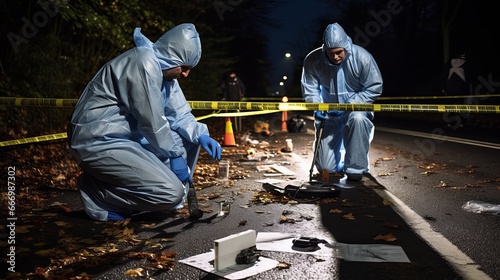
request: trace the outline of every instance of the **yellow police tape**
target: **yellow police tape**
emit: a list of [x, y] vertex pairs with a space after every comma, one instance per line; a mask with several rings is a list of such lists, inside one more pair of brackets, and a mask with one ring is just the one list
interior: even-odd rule
[[[273, 113], [281, 111], [311, 111], [316, 110], [327, 111], [331, 110], [350, 111], [400, 112], [435, 112], [439, 113], [452, 112], [487, 113], [500, 113], [500, 106], [496, 105], [438, 104], [349, 104], [327, 103], [312, 103], [254, 102], [209, 101], [188, 101], [189, 105], [195, 110], [219, 110], [211, 114], [199, 117], [196, 120], [201, 120], [213, 117], [223, 117], [248, 116]], [[39, 107], [74, 107], [78, 99], [33, 98], [5, 97], [0, 97], [0, 105]], [[47, 135], [0, 142], [0, 147], [39, 142], [63, 139], [68, 137], [66, 133], [59, 133], [57, 134]], [[221, 114], [222, 109], [227, 111]]]
[[11, 97], [0, 97], [0, 105], [14, 106], [31, 107], [74, 107], [79, 99], [72, 99], [50, 98], [33, 98]]
[[[67, 134], [65, 131], [64, 133], [60, 133], [48, 135], [19, 139], [15, 140], [11, 140], [0, 142], [0, 147], [4, 147], [25, 144], [34, 143], [47, 141], [58, 140], [67, 138]], [[258, 111], [260, 112], [229, 113], [223, 113], [217, 112], [208, 115], [196, 117], [198, 121], [209, 118], [214, 117], [223, 117], [242, 116], [246, 116], [262, 114], [274, 113], [279, 111]]]
[[40, 136], [21, 139], [13, 140], [6, 141], [0, 142], [0, 147], [4, 147], [9, 146], [24, 144], [40, 142], [56, 140], [63, 139], [67, 138], [67, 134], [65, 131], [64, 133], [60, 133]]
[[[216, 110], [267, 111], [271, 110], [287, 111], [318, 110], [366, 111], [385, 112], [435, 112], [439, 113], [450, 112], [491, 113], [500, 113], [500, 105], [494, 105], [453, 104], [350, 104], [324, 103], [286, 102], [247, 102], [243, 101], [239, 102], [223, 101], [187, 101], [194, 110]], [[0, 105], [40, 107], [74, 107], [78, 99], [35, 98], [0, 97]], [[474, 98], [479, 96], [470, 96]]]
[[316, 110], [325, 111], [333, 110], [348, 111], [403, 112], [434, 112], [438, 113], [451, 112], [490, 113], [500, 113], [500, 105], [470, 105], [450, 104], [446, 105], [432, 104], [350, 104], [328, 103], [290, 103], [268, 102], [240, 102], [218, 101], [187, 101], [194, 110], [210, 109], [217, 110], [248, 110], [253, 111], [266, 110], [289, 111], [312, 111]]
[[[455, 99], [478, 98], [485, 98], [500, 97], [500, 94], [480, 94], [482, 95], [476, 94], [478, 95], [458, 95], [430, 96], [381, 96], [377, 98], [377, 101], [388, 100], [421, 100], [442, 99]], [[256, 100], [265, 101], [269, 101], [282, 100], [282, 98], [276, 97], [244, 97], [242, 101]], [[299, 97], [287, 97], [288, 102], [293, 101], [303, 101], [303, 98]]]

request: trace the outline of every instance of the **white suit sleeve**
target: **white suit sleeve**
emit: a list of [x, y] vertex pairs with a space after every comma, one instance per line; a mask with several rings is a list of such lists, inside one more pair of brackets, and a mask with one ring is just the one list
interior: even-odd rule
[[320, 82], [318, 77], [315, 73], [314, 66], [315, 61], [305, 58], [303, 67], [301, 79], [302, 93], [303, 98], [305, 102], [319, 103], [322, 102]]
[[381, 73], [376, 62], [372, 56], [368, 52], [364, 51], [360, 51], [358, 57], [357, 61], [359, 72], [359, 78], [360, 90], [357, 92], [353, 92], [349, 93], [348, 103], [373, 103], [382, 92], [382, 88], [383, 82]]
[[172, 82], [166, 83], [169, 85], [167, 98], [165, 106], [165, 114], [170, 124], [171, 129], [175, 131], [188, 141], [197, 144], [198, 142], [198, 138], [202, 135], [210, 135], [206, 125], [198, 122], [192, 113], [192, 109], [187, 102], [181, 88], [180, 87], [177, 80], [173, 80]]
[[163, 81], [163, 76], [158, 64], [149, 56], [139, 54], [141, 58], [135, 59], [136, 67], [131, 67], [130, 71], [137, 71], [134, 73], [128, 73], [126, 80], [119, 82], [126, 83], [128, 104], [130, 112], [138, 122], [137, 126], [139, 131], [148, 141], [152, 146], [164, 156], [171, 158], [181, 156], [183, 152], [180, 145], [176, 145], [175, 137], [164, 113], [164, 99], [161, 90], [161, 81]]

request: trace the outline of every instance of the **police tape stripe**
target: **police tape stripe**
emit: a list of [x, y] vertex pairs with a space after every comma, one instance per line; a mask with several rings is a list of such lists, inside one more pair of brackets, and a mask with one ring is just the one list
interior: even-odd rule
[[[0, 143], [0, 147], [4, 147], [25, 144], [34, 143], [48, 141], [58, 140], [67, 138], [67, 133], [67, 132], [40, 136], [21, 139], [4, 141]], [[217, 112], [203, 116], [196, 117], [197, 121], [213, 117], [225, 117], [242, 116], [246, 116], [264, 114], [279, 112], [275, 110], [276, 111], [259, 111], [255, 112], [231, 113], [223, 113]]]
[[[476, 95], [470, 95], [436, 96], [381, 96], [377, 98], [377, 101], [386, 100], [420, 100], [443, 99], [456, 99], [479, 98], [487, 98], [500, 97], [500, 94], [480, 94]], [[280, 101], [283, 99], [279, 97], [246, 97], [241, 100], [244, 101], [249, 101], [253, 100], [268, 101]], [[300, 97], [288, 97], [288, 101], [301, 101], [304, 99]]]
[[[188, 101], [189, 105], [195, 110], [231, 110], [268, 111], [277, 110], [284, 111], [321, 110], [326, 111], [330, 110], [353, 111], [399, 112], [435, 112], [439, 113], [450, 112], [491, 113], [500, 113], [500, 105], [494, 105], [438, 104], [349, 104], [327, 103], [316, 103], [294, 102], [296, 103], [289, 102], [285, 103], [281, 102], [246, 102], [216, 101]], [[0, 97], [0, 105], [23, 106], [48, 107], [73, 107], [76, 103], [77, 99], [58, 99], [28, 98]]]
[[387, 112], [434, 112], [438, 113], [453, 112], [488, 113], [500, 113], [500, 105], [495, 105], [439, 104], [349, 104], [327, 103], [291, 103], [269, 102], [240, 102], [218, 101], [187, 101], [194, 110], [210, 109], [227, 110], [251, 110], [256, 111], [260, 110], [267, 111], [271, 111], [275, 110], [282, 111], [312, 111], [316, 110], [327, 111], [331, 110], [350, 111], [364, 111]]
[[64, 133], [60, 133], [48, 135], [39, 136], [21, 139], [13, 140], [6, 141], [0, 142], [0, 147], [12, 146], [17, 145], [33, 143], [48, 141], [58, 140], [67, 138], [67, 134], [65, 131]]
[[74, 107], [79, 99], [71, 99], [49, 98], [33, 98], [11, 97], [0, 97], [0, 105], [14, 106], [23, 107]]

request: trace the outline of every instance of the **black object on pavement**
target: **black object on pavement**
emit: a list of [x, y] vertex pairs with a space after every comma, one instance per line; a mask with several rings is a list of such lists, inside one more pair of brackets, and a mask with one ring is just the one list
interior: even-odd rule
[[286, 195], [292, 198], [308, 199], [331, 198], [336, 197], [340, 194], [340, 190], [335, 185], [324, 183], [323, 182], [319, 183], [310, 182], [300, 186], [290, 185], [283, 187], [278, 186], [268, 183], [264, 183], [263, 187], [266, 191], [277, 194]]
[[241, 252], [237, 254], [236, 259], [236, 264], [250, 264], [255, 263], [258, 259], [259, 258], [259, 254], [257, 253], [256, 246], [252, 246], [252, 247], [247, 248], [240, 251]]
[[296, 247], [301, 248], [314, 247], [318, 246], [321, 243], [326, 243], [328, 242], [322, 239], [307, 237], [300, 237], [293, 240], [293, 246]]

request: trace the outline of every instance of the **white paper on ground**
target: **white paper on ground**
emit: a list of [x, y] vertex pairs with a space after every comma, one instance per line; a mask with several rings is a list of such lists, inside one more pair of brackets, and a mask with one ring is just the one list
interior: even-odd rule
[[287, 233], [273, 232], [257, 232], [256, 245], [257, 250], [270, 251], [288, 252], [297, 253], [302, 253], [316, 255], [333, 256], [334, 251], [330, 248], [329, 248], [324, 244], [319, 244], [318, 249], [313, 251], [308, 251], [296, 250], [292, 248], [293, 244], [293, 240], [301, 236], [300, 235]]
[[213, 274], [223, 277], [227, 279], [244, 279], [258, 274], [277, 267], [279, 262], [271, 259], [260, 256], [257, 262], [253, 264], [237, 264], [218, 271], [215, 271], [213, 264], [215, 257], [214, 250], [209, 252], [193, 256], [179, 261], [180, 262], [194, 267]]
[[274, 164], [275, 165], [271, 165], [271, 169], [272, 168], [279, 172], [283, 175], [292, 176], [296, 175], [296, 172], [295, 172], [291, 170], [286, 167]]
[[263, 179], [257, 180], [255, 181], [259, 183], [264, 183], [275, 184], [285, 182], [285, 180], [280, 179], [276, 179], [268, 178], [267, 179]]
[[314, 251], [299, 251], [292, 248], [293, 243], [293, 239], [300, 237], [300, 235], [287, 233], [275, 232], [257, 232], [256, 245], [257, 250], [287, 252], [311, 254], [315, 255], [332, 256], [340, 258], [349, 261], [378, 262], [410, 262], [402, 247], [394, 245], [378, 244], [353, 244], [337, 243], [319, 244], [319, 249]]
[[342, 258], [348, 261], [376, 262], [410, 262], [404, 251], [402, 247], [396, 245], [376, 244], [353, 244], [335, 243], [334, 247], [338, 249]]
[[276, 177], [283, 176], [283, 174], [279, 173], [264, 173], [264, 176], [267, 177]]

